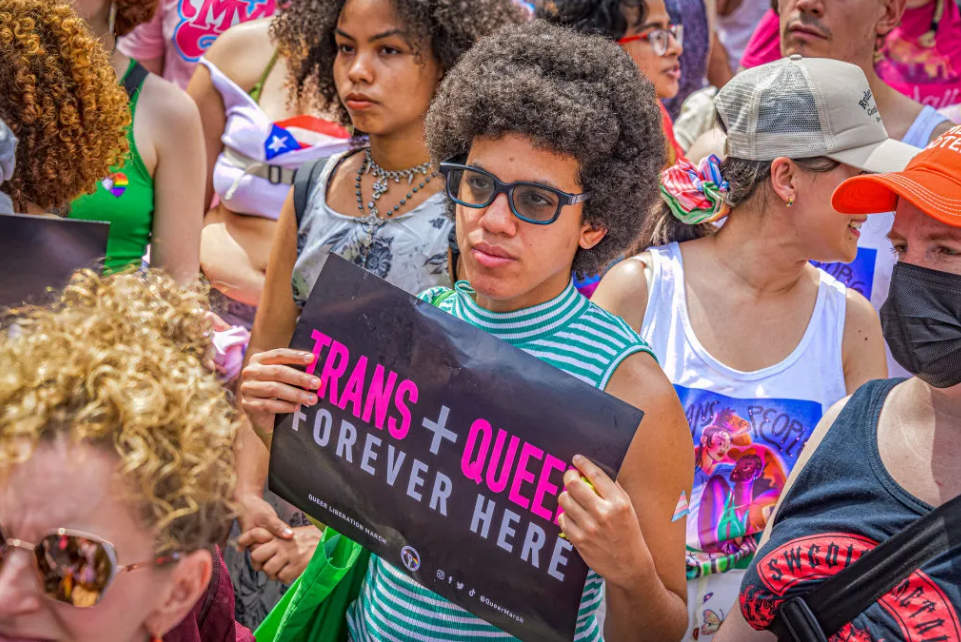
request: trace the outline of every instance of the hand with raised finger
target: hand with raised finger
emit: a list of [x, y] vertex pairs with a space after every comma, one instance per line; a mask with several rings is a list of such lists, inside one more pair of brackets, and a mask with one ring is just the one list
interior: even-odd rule
[[275, 414], [293, 413], [300, 405], [311, 406], [318, 402], [316, 392], [320, 385], [320, 379], [302, 370], [314, 361], [314, 355], [310, 352], [281, 348], [252, 355], [242, 372], [239, 390], [242, 408], [249, 418], [254, 429], [262, 435], [273, 432]]
[[607, 581], [618, 586], [628, 587], [636, 581], [636, 574], [650, 558], [631, 499], [621, 486], [585, 457], [578, 455], [572, 460], [577, 470], [568, 470], [564, 476], [565, 490], [559, 497], [559, 503], [564, 512], [558, 517], [558, 523], [565, 535], [581, 555], [587, 565]]

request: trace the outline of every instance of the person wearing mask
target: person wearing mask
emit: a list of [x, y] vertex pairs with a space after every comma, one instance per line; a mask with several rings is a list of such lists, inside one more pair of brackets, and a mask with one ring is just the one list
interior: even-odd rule
[[72, 219], [110, 222], [105, 269], [110, 273], [141, 265], [149, 245], [151, 266], [166, 270], [184, 283], [195, 279], [199, 269], [199, 251], [202, 214], [204, 152], [200, 120], [196, 107], [180, 89], [152, 74], [116, 47], [116, 39], [150, 18], [157, 6], [156, 1], [136, 2], [116, 2], [112, 0], [72, 0], [73, 5], [108, 52], [117, 81], [127, 93], [132, 122], [128, 130], [129, 153], [102, 176], [95, 193], [81, 197], [70, 204], [67, 214]]
[[[792, 57], [739, 74], [719, 92], [715, 105], [728, 137], [729, 158], [672, 168], [662, 174], [663, 207], [642, 233], [642, 246], [652, 249], [615, 266], [602, 281], [592, 300], [629, 323], [652, 347], [685, 408], [695, 449], [694, 487], [687, 531], [688, 604], [691, 624], [686, 640], [709, 639], [736, 601], [740, 581], [757, 548], [757, 542], [789, 474], [821, 417], [833, 404], [869, 380], [886, 376], [883, 342], [876, 314], [865, 298], [809, 263], [853, 259], [864, 220], [838, 214], [828, 205], [835, 186], [861, 172], [903, 168], [915, 149], [889, 139], [872, 99], [864, 102], [869, 83], [858, 67], [838, 61]], [[719, 230], [712, 222], [727, 217]]]
[[[426, 112], [443, 76], [475, 41], [504, 25], [525, 21], [526, 13], [511, 0], [477, 0], [465, 6], [454, 0], [304, 0], [293, 3], [278, 15], [274, 33], [290, 48], [285, 53], [294, 102], [307, 105], [314, 99], [318, 110], [333, 112], [341, 124], [367, 135], [368, 144], [330, 158], [316, 177], [303, 212], [295, 213], [292, 196], [285, 201], [276, 228], [266, 279], [248, 351], [248, 356], [288, 345], [301, 310], [329, 254], [334, 252], [413, 294], [433, 286], [451, 283], [447, 268], [448, 237], [452, 225], [444, 210], [443, 180], [431, 162], [424, 138]], [[248, 511], [239, 543], [250, 551], [255, 570], [263, 569], [269, 578], [289, 582], [299, 576], [311, 558], [318, 538], [312, 526], [291, 530], [262, 497], [268, 470], [268, 452], [250, 428], [245, 428], [238, 441], [239, 492]]]
[[[661, 117], [654, 90], [625, 53], [611, 42], [538, 21], [505, 29], [477, 43], [446, 78], [428, 114], [427, 145], [447, 178], [448, 212], [456, 218], [457, 239], [470, 280], [422, 293], [424, 301], [445, 294], [440, 308], [625, 401], [644, 408], [645, 420], [628, 452], [616, 484], [583, 458], [575, 458], [559, 501], [565, 512], [558, 522], [591, 569], [576, 627], [576, 640], [677, 641], [685, 627], [682, 520], [671, 522], [680, 493], [690, 490], [689, 439], [678, 399], [643, 341], [623, 323], [577, 294], [570, 279], [571, 270], [594, 273], [633, 242], [637, 212], [648, 210], [656, 197], [658, 171], [665, 159]], [[455, 642], [513, 638], [415, 582], [380, 558], [373, 558], [358, 599], [347, 613], [353, 641], [428, 638]], [[274, 412], [290, 412], [300, 403], [313, 404], [318, 381], [286, 364], [303, 364], [305, 353], [283, 349], [255, 354], [244, 372], [240, 395], [249, 417], [264, 434], [273, 429]], [[519, 181], [532, 186], [526, 198], [511, 187]], [[604, 601], [608, 612], [602, 629], [595, 614]], [[598, 493], [592, 491], [579, 475], [588, 477]], [[543, 119], [552, 109], [558, 118]]]
[[[951, 127], [951, 122], [941, 115], [932, 107], [919, 103], [888, 85], [879, 75], [875, 67], [875, 55], [878, 39], [892, 32], [900, 22], [905, 10], [905, 0], [780, 0], [779, 9], [782, 53], [846, 61], [860, 67], [868, 79], [870, 95], [865, 93], [865, 101], [875, 100], [878, 112], [874, 115], [882, 119], [891, 137], [922, 149], [933, 139]], [[896, 259], [887, 236], [893, 221], [893, 212], [886, 215], [870, 217], [862, 229], [857, 257], [846, 263], [829, 262], [817, 264], [848, 286], [862, 293], [879, 310], [886, 299], [892, 270]], [[902, 368], [889, 354], [888, 367], [891, 374], [904, 374]], [[691, 158], [698, 158], [703, 152], [691, 152]]]
[[233, 593], [216, 548], [234, 515], [232, 447], [238, 423], [236, 412], [213, 372], [204, 363], [210, 355], [209, 325], [205, 317], [206, 297], [199, 287], [183, 288], [169, 276], [154, 272], [101, 277], [90, 271], [80, 271], [48, 307], [17, 308], [0, 318], [0, 363], [4, 363], [0, 403], [0, 640], [70, 640], [78, 642], [253, 642], [253, 635], [233, 621]]
[[96, 190], [99, 182], [121, 161], [128, 148], [127, 130], [131, 119], [125, 94], [100, 43], [78, 16], [69, 2], [38, 0], [0, 0], [0, 58], [0, 118], [19, 142], [14, 159], [5, 163], [3, 171], [8, 176], [0, 189], [11, 201], [13, 212], [40, 215], [59, 210], [76, 197]]
[[[123, 55], [139, 61], [150, 71], [186, 90], [195, 69], [201, 58], [216, 39], [234, 25], [258, 19], [271, 17], [282, 3], [275, 0], [160, 0], [160, 6], [153, 14], [151, 19], [120, 39], [117, 46]], [[136, 6], [142, 0], [119, 0], [118, 5]]]
[[[911, 375], [910, 379], [875, 380], [834, 406], [818, 426], [788, 483], [763, 539], [760, 550], [742, 585], [740, 604], [716, 636], [719, 642], [774, 642], [776, 636], [766, 631], [786, 599], [807, 594], [822, 580], [843, 570], [859, 556], [961, 493], [961, 478], [956, 463], [961, 454], [961, 237], [961, 126], [940, 137], [900, 172], [851, 178], [840, 186], [832, 198], [835, 210], [854, 215], [897, 210], [890, 236], [899, 260], [892, 274], [890, 295], [880, 313], [884, 334], [895, 357]], [[961, 635], [961, 595], [958, 591], [959, 551], [955, 548], [923, 563], [898, 588], [882, 597], [841, 629], [836, 639], [953, 639]], [[795, 549], [801, 554], [802, 565], [776, 564], [782, 574], [775, 576], [763, 570]], [[841, 563], [826, 564], [831, 544], [845, 547]]]

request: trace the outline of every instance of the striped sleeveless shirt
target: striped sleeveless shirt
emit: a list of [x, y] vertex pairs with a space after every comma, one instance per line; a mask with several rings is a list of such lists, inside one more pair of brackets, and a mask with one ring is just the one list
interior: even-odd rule
[[[579, 294], [572, 283], [556, 298], [537, 306], [508, 313], [496, 313], [483, 309], [474, 302], [474, 291], [462, 280], [451, 290], [439, 286], [418, 295], [424, 301], [436, 301], [439, 308], [600, 389], [604, 389], [616, 369], [628, 356], [639, 353], [653, 354], [648, 346], [625, 322], [598, 307]], [[382, 559], [373, 555], [359, 598], [348, 610], [348, 626], [352, 642], [425, 642], [439, 640], [446, 642], [466, 642], [516, 639], [417, 583]], [[591, 570], [588, 575], [578, 615], [575, 638], [577, 642], [598, 642], [604, 639], [595, 613], [604, 600], [603, 579]]]

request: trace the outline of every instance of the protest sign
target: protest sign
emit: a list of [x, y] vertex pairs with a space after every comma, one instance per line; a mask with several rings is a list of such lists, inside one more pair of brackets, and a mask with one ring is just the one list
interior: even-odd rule
[[70, 220], [52, 217], [21, 215], [0, 215], [0, 308], [16, 306], [26, 302], [39, 303], [48, 291], [63, 287], [77, 268], [96, 266], [106, 253], [109, 224]]
[[318, 356], [309, 370], [321, 378], [320, 403], [277, 418], [270, 461], [270, 489], [317, 519], [360, 543], [431, 590], [520, 639], [552, 642], [572, 639], [588, 568], [556, 524], [563, 475], [575, 454], [584, 454], [615, 478], [643, 412], [381, 280], [341, 258], [330, 255], [304, 310], [290, 345]]

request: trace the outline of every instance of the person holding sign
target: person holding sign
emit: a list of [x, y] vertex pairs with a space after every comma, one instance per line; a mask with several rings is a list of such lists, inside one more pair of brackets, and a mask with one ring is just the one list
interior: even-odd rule
[[[888, 137], [862, 70], [841, 61], [792, 57], [741, 73], [720, 91], [714, 104], [727, 130], [729, 157], [720, 165], [714, 157], [662, 173], [663, 210], [651, 222], [643, 247], [664, 244], [616, 266], [601, 282], [595, 302], [623, 318], [653, 346], [685, 407], [695, 448], [694, 490], [688, 522], [687, 557], [691, 627], [687, 640], [708, 640], [735, 604], [740, 581], [757, 548], [757, 542], [789, 475], [824, 411], [869, 380], [886, 376], [885, 353], [878, 319], [867, 299], [807, 262], [854, 259], [864, 218], [844, 217], [829, 206], [832, 189], [856, 173], [903, 168], [917, 149]], [[718, 230], [712, 222], [726, 217], [726, 223]]]
[[[589, 384], [644, 410], [645, 415], [616, 482], [583, 456], [574, 457], [565, 476], [557, 523], [591, 569], [576, 619], [576, 640], [677, 641], [685, 629], [684, 520], [672, 520], [679, 498], [691, 488], [691, 442], [678, 398], [646, 345], [625, 323], [594, 305], [575, 291], [570, 272], [594, 273], [633, 242], [636, 216], [653, 205], [665, 152], [660, 113], [652, 84], [640, 76], [628, 55], [611, 42], [540, 22], [505, 29], [479, 42], [446, 77], [428, 115], [427, 142], [447, 180], [447, 212], [456, 219], [457, 241], [471, 281], [425, 291], [420, 298]], [[507, 634], [412, 580], [384, 559], [373, 558], [358, 600], [349, 609], [348, 624], [353, 641], [435, 639], [456, 642], [512, 638]], [[240, 393], [244, 409], [261, 432], [270, 433], [276, 415], [315, 405], [321, 379], [300, 369], [314, 360], [313, 353], [277, 348], [254, 355], [244, 372]], [[603, 631], [596, 613], [606, 598], [607, 615]]]
[[[274, 30], [284, 36], [292, 95], [303, 106], [333, 111], [340, 123], [368, 137], [369, 145], [335, 156], [320, 164], [302, 211], [295, 211], [293, 195], [287, 198], [278, 221], [248, 356], [288, 345], [303, 306], [330, 252], [341, 256], [413, 294], [450, 281], [447, 271], [448, 236], [452, 224], [444, 214], [443, 182], [432, 165], [424, 140], [425, 116], [442, 77], [475, 41], [505, 24], [523, 21], [525, 13], [510, 0], [475, 0], [467, 4], [448, 0], [342, 0], [334, 2], [294, 2], [276, 17]], [[254, 549], [254, 561], [271, 576], [288, 582], [297, 577], [311, 557], [318, 533], [310, 526], [293, 531], [283, 523], [261, 497], [267, 474], [268, 454], [251, 431], [242, 432], [237, 466], [244, 505], [248, 510], [240, 543]], [[268, 374], [252, 372], [246, 385], [271, 387]], [[255, 426], [272, 425], [272, 414], [253, 417]], [[256, 385], [250, 379], [255, 376], [267, 377]]]

